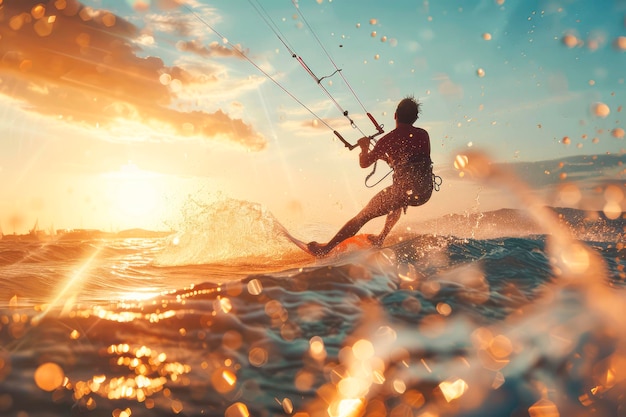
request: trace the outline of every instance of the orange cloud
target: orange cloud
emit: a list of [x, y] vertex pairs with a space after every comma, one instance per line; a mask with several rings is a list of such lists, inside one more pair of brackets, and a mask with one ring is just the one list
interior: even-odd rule
[[[98, 10], [87, 7], [75, 0], [58, 0], [45, 3], [35, 0], [4, 0], [0, 9], [0, 73], [2, 80], [0, 92], [23, 102], [25, 108], [46, 115], [61, 117], [65, 120], [104, 127], [111, 125], [121, 118], [128, 118], [149, 125], [155, 121], [167, 125], [177, 134], [198, 136], [206, 140], [227, 140], [253, 150], [264, 149], [267, 140], [240, 119], [232, 119], [225, 113], [219, 110], [213, 113], [198, 111], [182, 112], [171, 107], [177, 93], [163, 78], [174, 79], [183, 86], [198, 81], [182, 67], [166, 66], [161, 58], [137, 56], [141, 51], [132, 41], [141, 35], [139, 27], [105, 10]], [[199, 46], [195, 45], [194, 52], [207, 56], [236, 56], [241, 55], [220, 45]]]

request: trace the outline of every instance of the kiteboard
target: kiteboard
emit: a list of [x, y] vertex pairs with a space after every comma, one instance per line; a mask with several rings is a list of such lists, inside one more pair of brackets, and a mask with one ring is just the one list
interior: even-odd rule
[[369, 237], [374, 235], [370, 234], [358, 234], [343, 241], [334, 248], [333, 248], [329, 254], [338, 254], [352, 251], [370, 249], [373, 245]]
[[305, 252], [313, 256], [315, 256], [308, 248], [307, 243], [297, 238], [290, 234], [286, 228], [279, 223], [277, 223], [278, 226], [280, 230], [284, 237], [285, 237], [299, 248]]
[[[345, 240], [332, 249], [326, 256], [335, 256], [342, 253], [357, 250], [362, 250], [370, 248], [373, 246], [372, 242], [369, 237], [373, 235], [370, 234], [358, 234]], [[291, 235], [285, 227], [279, 224], [278, 224], [280, 231], [285, 237], [299, 248], [312, 256], [317, 256], [309, 250], [307, 243]]]

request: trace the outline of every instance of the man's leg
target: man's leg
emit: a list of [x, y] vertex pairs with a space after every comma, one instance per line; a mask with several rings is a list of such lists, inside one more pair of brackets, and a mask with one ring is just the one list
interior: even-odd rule
[[383, 243], [387, 235], [388, 235], [400, 218], [402, 213], [403, 208], [398, 208], [388, 214], [385, 223], [384, 227], [380, 234], [376, 236], [371, 236], [370, 240], [374, 246], [380, 247]]
[[[397, 202], [393, 200], [392, 187], [388, 187], [387, 189], [383, 190], [374, 196], [366, 206], [354, 217], [347, 222], [327, 244], [320, 244], [316, 242], [311, 242], [307, 245], [310, 251], [317, 256], [324, 256], [340, 243], [345, 240], [355, 235], [366, 223], [375, 218], [388, 214], [392, 214], [396, 211], [398, 206], [393, 207]], [[397, 222], [398, 218], [393, 222]], [[402, 204], [399, 201], [397, 204]]]
[[320, 244], [316, 242], [311, 242], [307, 245], [310, 251], [317, 256], [321, 256], [325, 255], [341, 242], [355, 235], [360, 229], [369, 219], [363, 216], [363, 211], [347, 222], [327, 244]]

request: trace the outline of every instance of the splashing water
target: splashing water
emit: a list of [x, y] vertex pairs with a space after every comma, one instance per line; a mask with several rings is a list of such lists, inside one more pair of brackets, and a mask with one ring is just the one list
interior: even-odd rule
[[281, 238], [280, 230], [276, 225], [277, 220], [260, 204], [226, 198], [221, 198], [211, 203], [204, 203], [191, 199], [185, 205], [184, 220], [178, 228], [179, 232], [169, 238], [167, 247], [158, 257], [155, 264], [167, 266], [195, 264], [228, 263], [235, 264], [240, 263], [255, 264], [271, 262], [282, 259], [290, 247], [286, 240]]

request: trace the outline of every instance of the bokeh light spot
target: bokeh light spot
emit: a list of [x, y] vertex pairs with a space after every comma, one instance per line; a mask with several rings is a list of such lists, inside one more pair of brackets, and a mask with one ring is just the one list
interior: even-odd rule
[[55, 363], [49, 362], [39, 366], [35, 372], [34, 379], [37, 386], [44, 391], [53, 391], [61, 386], [65, 377], [64, 372], [60, 366]]
[[249, 411], [247, 407], [244, 403], [238, 402], [236, 402], [227, 408], [225, 412], [225, 417], [249, 417], [250, 415]]
[[554, 403], [546, 399], [541, 399], [531, 406], [528, 410], [530, 417], [559, 417], [560, 415], [558, 409]]
[[443, 394], [447, 402], [450, 402], [461, 397], [467, 390], [469, 388], [467, 384], [463, 379], [457, 378], [451, 378], [444, 381], [439, 384], [439, 388]]
[[625, 130], [622, 128], [616, 128], [611, 131], [612, 136], [618, 139], [623, 139], [625, 136]]
[[600, 102], [592, 104], [592, 112], [595, 116], [603, 118], [605, 118], [610, 114], [610, 110], [609, 106], [604, 103]]

